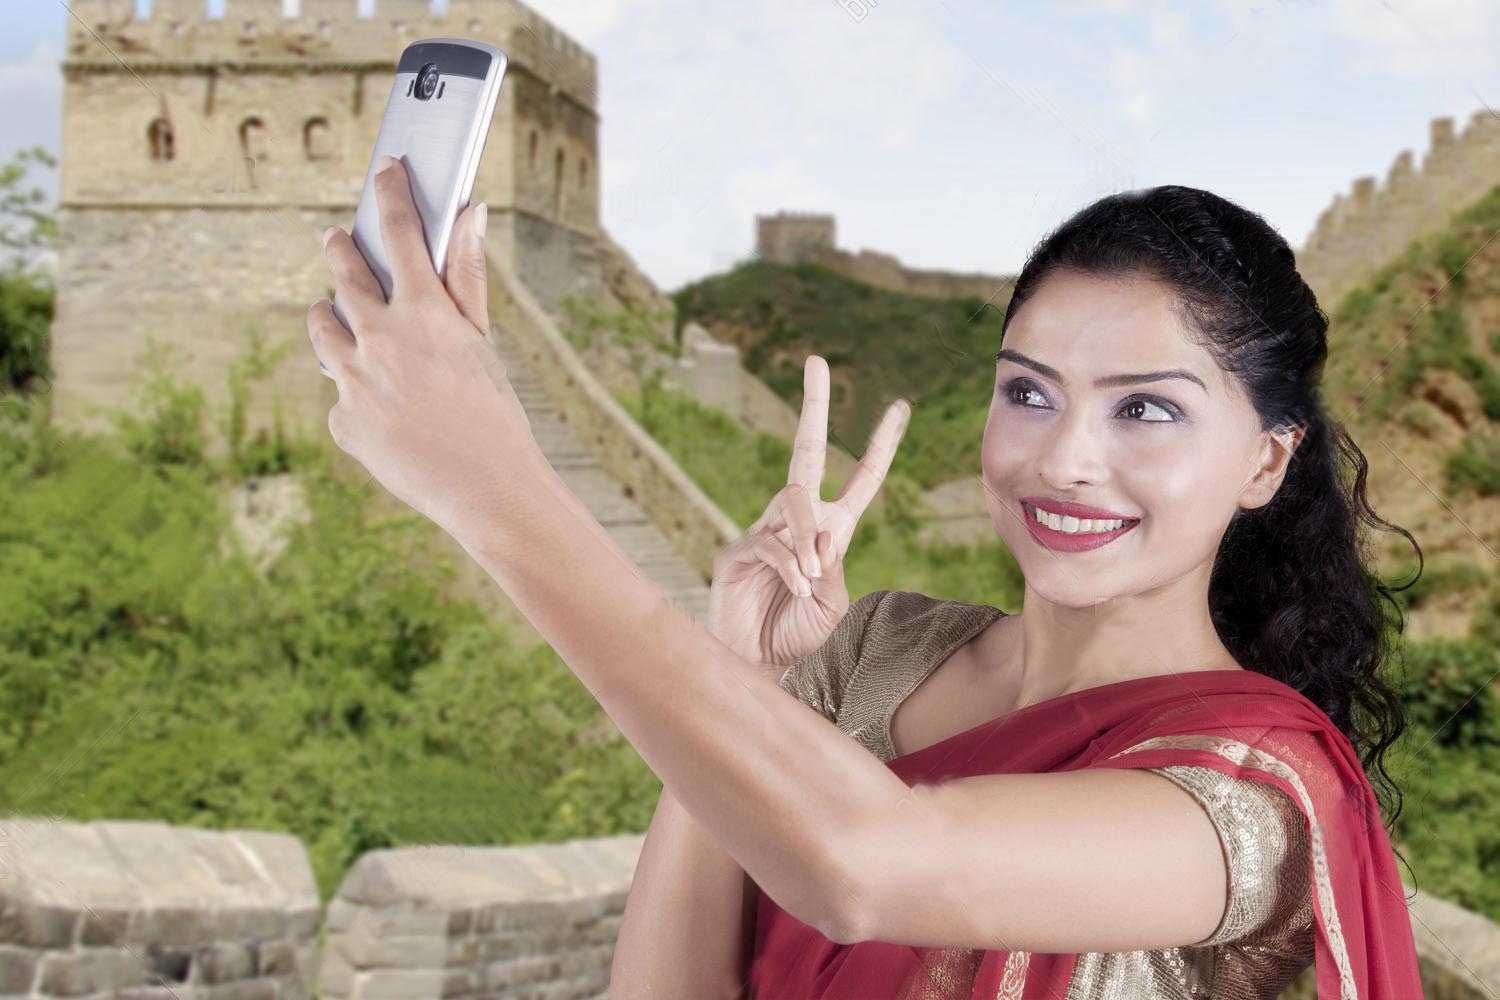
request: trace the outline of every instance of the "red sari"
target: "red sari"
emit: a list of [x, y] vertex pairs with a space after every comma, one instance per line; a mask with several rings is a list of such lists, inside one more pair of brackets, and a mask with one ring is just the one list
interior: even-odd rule
[[[1139, 768], [1185, 763], [1213, 768], [1233, 777], [1268, 782], [1286, 793], [1301, 807], [1310, 835], [1317, 994], [1320, 1000], [1412, 1000], [1422, 996], [1414, 939], [1400, 878], [1373, 791], [1349, 740], [1318, 707], [1291, 686], [1249, 669], [1202, 671], [1138, 678], [1097, 686], [1033, 704], [887, 763], [909, 786], [983, 774], [1056, 772], [1091, 767]], [[872, 940], [840, 946], [782, 910], [763, 891], [759, 893], [755, 953], [749, 976], [753, 1000], [869, 1000], [900, 997], [932, 984], [924, 955], [941, 950]], [[959, 991], [944, 994], [976, 1000], [1064, 1000], [1076, 955], [983, 950], [977, 970], [961, 975]]]

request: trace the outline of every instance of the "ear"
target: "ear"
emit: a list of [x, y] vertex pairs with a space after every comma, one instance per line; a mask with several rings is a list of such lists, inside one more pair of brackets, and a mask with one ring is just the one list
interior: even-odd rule
[[1259, 465], [1240, 493], [1239, 506], [1245, 509], [1255, 509], [1269, 503], [1281, 485], [1293, 454], [1305, 434], [1305, 425], [1278, 429], [1264, 436], [1258, 459]]

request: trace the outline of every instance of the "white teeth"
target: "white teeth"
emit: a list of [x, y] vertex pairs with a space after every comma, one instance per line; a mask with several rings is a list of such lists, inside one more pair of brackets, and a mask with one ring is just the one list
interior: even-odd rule
[[1125, 519], [1103, 520], [1079, 519], [1072, 516], [1058, 516], [1025, 503], [1025, 508], [1041, 523], [1054, 530], [1069, 534], [1100, 533], [1116, 530], [1126, 523]]

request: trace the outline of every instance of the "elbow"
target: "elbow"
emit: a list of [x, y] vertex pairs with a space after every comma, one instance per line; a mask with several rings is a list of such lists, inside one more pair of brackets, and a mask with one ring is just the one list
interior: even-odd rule
[[869, 939], [867, 933], [873, 911], [872, 889], [866, 876], [872, 866], [866, 865], [864, 852], [851, 849], [852, 844], [866, 842], [850, 838], [823, 854], [824, 862], [820, 869], [822, 877], [815, 881], [822, 886], [814, 914], [816, 922], [813, 927], [830, 940], [839, 944], [849, 944]]
[[883, 803], [864, 823], [850, 823], [824, 853], [829, 880], [825, 884], [823, 916], [827, 931], [820, 929], [830, 940], [842, 944], [888, 939], [883, 935], [890, 931], [890, 915], [910, 906], [925, 894], [918, 876], [927, 858], [940, 857], [948, 839], [943, 833], [943, 823], [930, 788], [920, 784], [910, 788], [896, 804]]

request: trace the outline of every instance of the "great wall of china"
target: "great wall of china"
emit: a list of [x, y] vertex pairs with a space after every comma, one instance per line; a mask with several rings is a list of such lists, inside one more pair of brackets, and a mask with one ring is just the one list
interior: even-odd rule
[[[347, 225], [399, 47], [414, 38], [453, 34], [487, 38], [513, 58], [474, 198], [490, 201], [491, 313], [524, 404], [550, 461], [631, 556], [701, 620], [713, 554], [740, 531], [613, 400], [608, 385], [623, 374], [590, 369], [561, 332], [560, 300], [569, 293], [658, 308], [671, 306], [599, 224], [597, 72], [593, 54], [514, 0], [451, 0], [446, 19], [431, 18], [426, 0], [378, 0], [374, 17], [358, 17], [352, 0], [302, 0], [299, 16], [283, 18], [280, 0], [226, 0], [223, 18], [206, 18], [201, 0], [154, 0], [151, 17], [135, 18], [133, 0], [73, 0], [65, 74], [58, 308], [54, 336], [57, 418], [87, 424], [91, 402], [125, 406], [125, 376], [152, 336], [181, 354], [187, 374], [214, 394], [249, 322], [280, 336], [302, 337], [306, 304], [326, 291], [318, 234], [329, 224]], [[15, 815], [0, 825], [0, 997], [240, 998], [501, 996], [605, 997], [612, 944], [642, 836], [498, 847], [417, 846], [362, 856], [326, 907], [320, 905], [303, 846], [287, 834]], [[1432, 122], [1432, 148], [1419, 170], [1403, 151], [1380, 189], [1366, 176], [1333, 201], [1299, 255], [1299, 265], [1327, 308], [1402, 248], [1490, 189], [1500, 172], [1499, 121], [1484, 111], [1457, 137], [1450, 118]], [[886, 254], [837, 250], [831, 216], [782, 216], [758, 229], [757, 250], [774, 259], [813, 259], [866, 282], [916, 294], [976, 294], [1004, 307], [1006, 276], [910, 270]], [[1493, 922], [1424, 894], [1412, 909], [1429, 998], [1478, 998], [1499, 978]], [[689, 325], [681, 361], [665, 362], [674, 385], [760, 429], [790, 438], [797, 414], [741, 368], [736, 352]], [[336, 395], [305, 354], [294, 354], [277, 379], [287, 414], [319, 426]], [[970, 484], [953, 484], [937, 515], [956, 527], [973, 513]], [[831, 473], [846, 476], [854, 459], [830, 448]], [[1307, 975], [1285, 996], [1312, 997]]]

